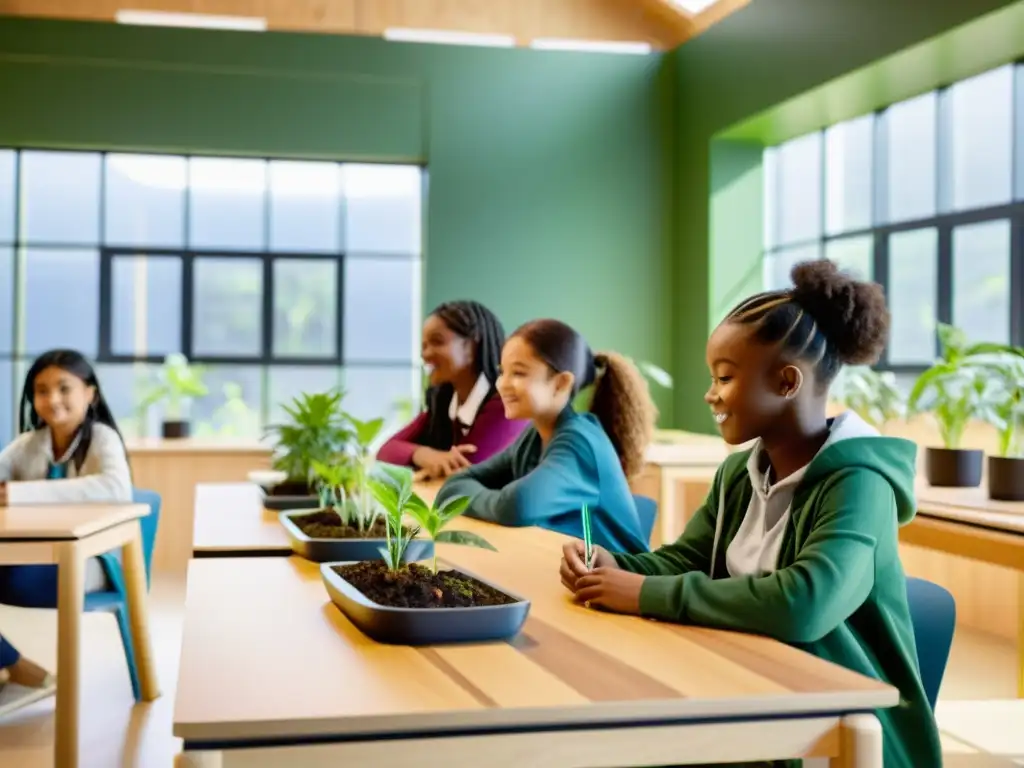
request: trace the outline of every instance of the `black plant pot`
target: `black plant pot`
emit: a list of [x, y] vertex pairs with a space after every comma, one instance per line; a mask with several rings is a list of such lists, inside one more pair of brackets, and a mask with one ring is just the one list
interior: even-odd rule
[[164, 421], [162, 424], [162, 435], [164, 438], [171, 439], [185, 438], [189, 437], [190, 431], [190, 425], [188, 421], [178, 420], [173, 421]]
[[937, 487], [977, 487], [981, 485], [983, 464], [983, 451], [939, 448], [928, 447], [925, 455], [926, 477], [930, 485]]
[[1024, 458], [1012, 458], [993, 456], [988, 456], [988, 493], [990, 499], [1004, 501], [1024, 501]]

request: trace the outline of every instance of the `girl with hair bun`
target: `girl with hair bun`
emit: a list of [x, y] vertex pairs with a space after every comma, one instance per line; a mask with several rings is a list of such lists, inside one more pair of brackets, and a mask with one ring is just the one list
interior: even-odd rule
[[[490, 460], [452, 476], [441, 489], [438, 500], [467, 495], [471, 500], [466, 515], [510, 526], [539, 526], [574, 536], [582, 536], [581, 507], [590, 507], [594, 541], [623, 552], [648, 552], [627, 478], [641, 472], [645, 450], [652, 436], [656, 413], [643, 377], [628, 359], [614, 353], [595, 354], [577, 331], [557, 320], [542, 319], [522, 325], [504, 345], [497, 387], [508, 419], [532, 421], [514, 445]], [[572, 405], [577, 393], [593, 386], [589, 412], [577, 414]]]
[[711, 335], [706, 349], [712, 384], [704, 397], [726, 442], [735, 445], [757, 440], [752, 449], [731, 455], [720, 467], [704, 504], [691, 519], [679, 540], [652, 553], [633, 555], [599, 550], [589, 571], [581, 560], [582, 545], [576, 541], [564, 547], [560, 579], [580, 602], [658, 619], [770, 636], [900, 689], [901, 706], [877, 711], [884, 733], [885, 768], [916, 768], [942, 765], [937, 727], [921, 681], [898, 544], [897, 528], [914, 518], [915, 443], [881, 435], [851, 411], [830, 419], [825, 415], [829, 387], [842, 365], [875, 363], [886, 344], [890, 318], [881, 286], [852, 279], [827, 260], [797, 264], [792, 271], [793, 289], [759, 294], [737, 305]]

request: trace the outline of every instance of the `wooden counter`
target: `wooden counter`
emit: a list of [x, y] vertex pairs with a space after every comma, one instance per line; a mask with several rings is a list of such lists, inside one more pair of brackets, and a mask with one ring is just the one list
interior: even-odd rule
[[[559, 584], [557, 571], [563, 536], [535, 528], [506, 528], [461, 518], [454, 527], [481, 533], [499, 552], [439, 544], [442, 562], [472, 571], [531, 600], [531, 613], [521, 634], [510, 641], [417, 648], [377, 644], [362, 635], [331, 602], [320, 580], [318, 566], [296, 557], [193, 560], [189, 567], [184, 636], [174, 718], [174, 734], [184, 739], [186, 751], [224, 751], [223, 765], [417, 765], [425, 754], [443, 755], [445, 766], [568, 768], [602, 765], [667, 765], [682, 762], [728, 762], [781, 757], [834, 756], [850, 742], [839, 737], [844, 715], [897, 704], [896, 690], [770, 639], [675, 625], [604, 613], [575, 605]], [[879, 739], [877, 759], [838, 764], [881, 768]], [[257, 679], [260, 695], [247, 695]]]

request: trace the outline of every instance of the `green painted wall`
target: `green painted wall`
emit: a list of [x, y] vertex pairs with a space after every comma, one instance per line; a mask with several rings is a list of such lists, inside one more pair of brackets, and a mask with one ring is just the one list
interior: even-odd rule
[[[238, 33], [127, 27], [99, 24], [6, 19], [0, 25], [0, 145], [65, 147], [424, 162], [429, 168], [424, 308], [452, 298], [476, 298], [493, 307], [509, 327], [538, 316], [558, 316], [579, 328], [596, 347], [611, 347], [670, 368], [670, 299], [673, 73], [660, 58], [392, 44], [379, 40], [314, 35]], [[661, 403], [665, 423], [671, 423], [671, 401]]]
[[[756, 0], [673, 53], [677, 120], [674, 194], [673, 345], [675, 421], [680, 428], [713, 431], [702, 396], [707, 384], [703, 350], [711, 328], [736, 300], [761, 288], [762, 199], [759, 145], [780, 141], [1005, 63], [1024, 52], [1024, 3], [1001, 0], [815, 0]], [[920, 49], [908, 59], [894, 55], [916, 45]], [[987, 13], [976, 25], [963, 26]]]

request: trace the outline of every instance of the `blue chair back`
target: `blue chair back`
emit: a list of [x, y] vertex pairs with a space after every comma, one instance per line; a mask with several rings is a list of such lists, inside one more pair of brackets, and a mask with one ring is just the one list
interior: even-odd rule
[[907, 578], [908, 605], [913, 626], [920, 671], [924, 689], [930, 705], [934, 710], [949, 656], [956, 625], [956, 609], [954, 597], [943, 587], [923, 579]]
[[143, 553], [148, 584], [151, 571], [151, 563], [160, 516], [162, 500], [160, 494], [156, 491], [140, 489], [133, 489], [133, 503], [148, 505], [151, 510], [150, 514], [140, 519]]
[[635, 504], [641, 528], [641, 533], [645, 541], [649, 543], [652, 535], [657, 513], [657, 504], [655, 500], [645, 496], [639, 495], [634, 495]]

